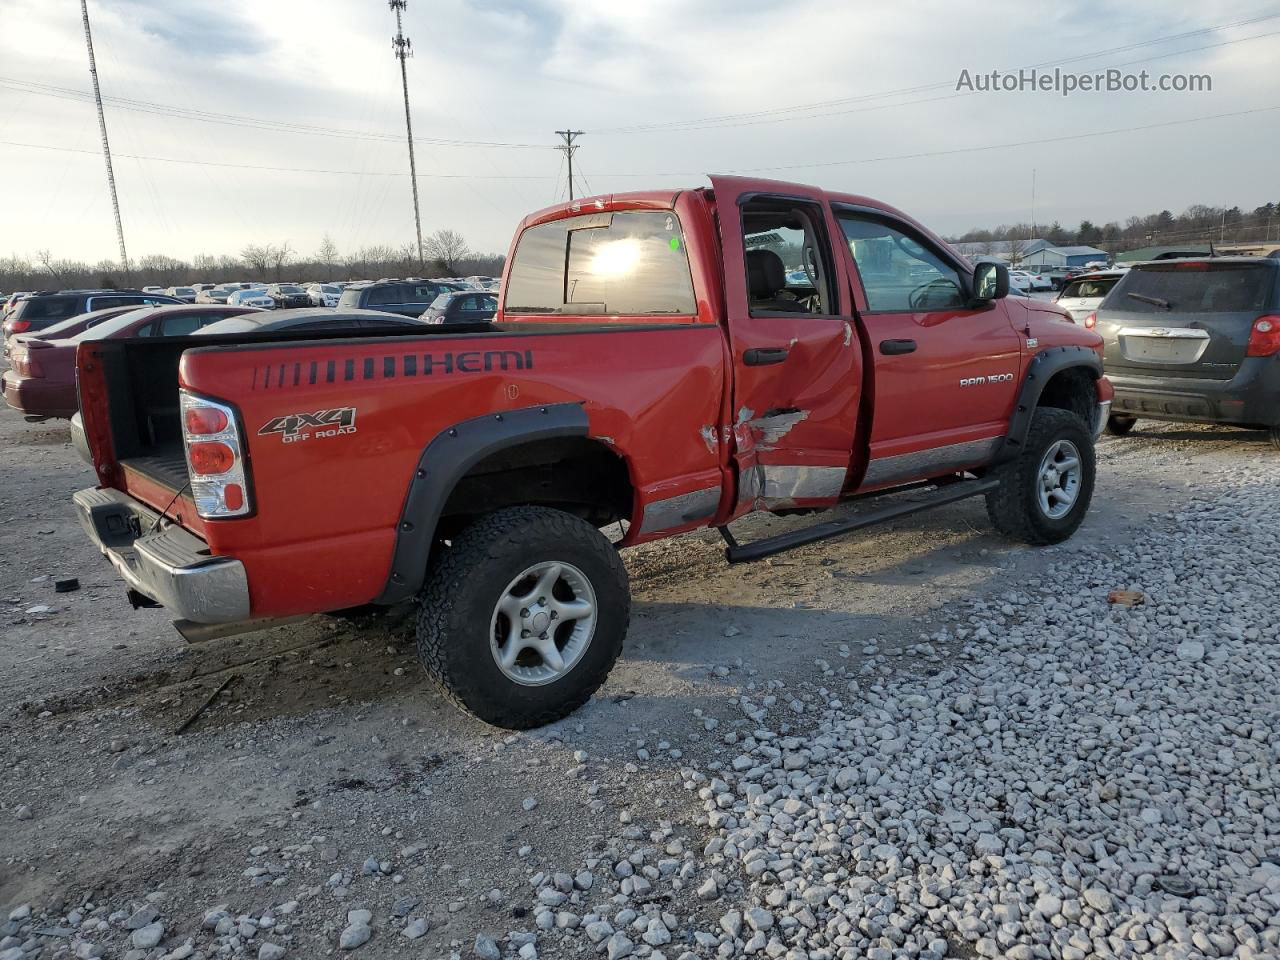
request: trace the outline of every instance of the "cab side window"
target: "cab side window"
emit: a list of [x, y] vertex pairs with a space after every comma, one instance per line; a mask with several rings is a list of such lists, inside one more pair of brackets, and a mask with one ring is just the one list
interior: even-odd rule
[[967, 301], [965, 286], [958, 269], [919, 240], [900, 229], [872, 218], [842, 213], [839, 220], [862, 282], [870, 312], [894, 313], [931, 311], [963, 308]]
[[742, 213], [749, 306], [752, 315], [776, 313], [802, 313], [831, 316], [837, 312], [832, 261], [820, 211], [817, 207], [778, 200], [765, 199], [744, 204]]

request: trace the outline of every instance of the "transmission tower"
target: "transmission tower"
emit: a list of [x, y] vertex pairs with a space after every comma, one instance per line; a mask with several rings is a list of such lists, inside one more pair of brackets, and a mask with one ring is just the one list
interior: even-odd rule
[[556, 148], [567, 155], [568, 169], [568, 178], [569, 200], [574, 200], [573, 171], [573, 158], [578, 147], [574, 142], [577, 137], [582, 135], [584, 131], [567, 129], [555, 131], [564, 141], [563, 145]]
[[423, 245], [413, 137], [407, 80], [406, 60], [413, 55], [411, 41], [403, 35], [402, 24], [402, 15], [407, 5], [407, 0], [388, 0], [388, 5], [395, 15], [397, 31], [392, 40], [393, 53], [400, 62], [405, 113], [408, 150], [415, 221], [416, 239], [420, 266], [420, 270], [425, 273], [425, 261]]
[[107, 178], [113, 211], [121, 264], [128, 282], [130, 273], [109, 143], [104, 111], [100, 91], [87, 4], [87, 0], [81, 0], [82, 16], [88, 56], [88, 60], [100, 129], [100, 133], [106, 166]]

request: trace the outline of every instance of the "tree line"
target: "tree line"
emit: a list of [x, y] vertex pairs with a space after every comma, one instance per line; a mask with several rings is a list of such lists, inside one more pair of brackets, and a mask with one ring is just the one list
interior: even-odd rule
[[961, 235], [949, 238], [953, 242], [1024, 244], [1029, 240], [1042, 238], [1059, 245], [1086, 245], [1100, 248], [1113, 255], [1126, 250], [1155, 245], [1183, 244], [1280, 242], [1280, 202], [1269, 202], [1247, 211], [1238, 206], [1224, 207], [1194, 204], [1177, 216], [1167, 209], [1159, 212], [1101, 224], [1085, 219], [1074, 229], [1065, 227], [1056, 220], [1048, 224], [1017, 223], [1000, 225], [994, 228], [974, 228]]
[[34, 257], [15, 255], [0, 259], [0, 291], [89, 288], [121, 288], [154, 285], [166, 287], [205, 282], [261, 281], [266, 282], [377, 279], [382, 277], [500, 275], [506, 257], [496, 254], [481, 254], [472, 250], [459, 232], [443, 228], [423, 239], [425, 263], [420, 263], [416, 244], [365, 246], [344, 254], [327, 234], [312, 255], [299, 254], [290, 242], [246, 244], [237, 256], [199, 254], [187, 261], [164, 254], [151, 254], [130, 260], [127, 270], [117, 261], [104, 260], [94, 264], [58, 257], [51, 250], [39, 250]]

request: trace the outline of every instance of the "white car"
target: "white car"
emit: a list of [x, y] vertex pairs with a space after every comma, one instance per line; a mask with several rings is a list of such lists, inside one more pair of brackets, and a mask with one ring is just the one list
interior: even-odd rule
[[235, 291], [229, 295], [226, 302], [230, 305], [236, 305], [258, 307], [265, 309], [275, 309], [275, 300], [267, 293], [265, 288], [252, 288]]
[[1024, 271], [1018, 270], [1009, 270], [1009, 277], [1010, 286], [1022, 292], [1029, 292], [1032, 288], [1032, 282], [1031, 275]]
[[1056, 303], [1068, 311], [1075, 323], [1083, 325], [1087, 317], [1096, 311], [1103, 300], [1126, 271], [1109, 270], [1083, 274], [1072, 278], [1056, 298]]
[[159, 286], [145, 286], [141, 288], [141, 292], [155, 294], [164, 294], [166, 289]]
[[1053, 283], [1052, 279], [1047, 273], [1043, 273], [1033, 270], [1025, 270], [1031, 281], [1031, 290], [1049, 290], [1053, 289]]
[[342, 292], [341, 285], [327, 283], [311, 283], [306, 289], [314, 306], [336, 307]]

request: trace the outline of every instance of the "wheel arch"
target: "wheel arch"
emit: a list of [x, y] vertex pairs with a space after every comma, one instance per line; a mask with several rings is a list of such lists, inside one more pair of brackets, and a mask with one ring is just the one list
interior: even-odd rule
[[1043, 406], [1069, 410], [1081, 416], [1087, 426], [1092, 426], [1092, 414], [1097, 405], [1095, 382], [1103, 376], [1102, 360], [1094, 350], [1081, 346], [1061, 346], [1042, 351], [1033, 358], [1020, 389], [1007, 432], [995, 459], [997, 463], [1006, 462], [1016, 456], [1025, 444], [1035, 410]]
[[580, 403], [563, 403], [521, 409], [469, 419], [442, 430], [425, 448], [414, 471], [398, 524], [391, 566], [386, 583], [375, 604], [394, 604], [413, 597], [421, 589], [437, 540], [460, 529], [475, 516], [508, 506], [535, 505], [554, 507], [603, 525], [613, 519], [632, 519], [635, 498], [629, 468], [624, 458], [612, 446], [589, 436], [588, 414]]

